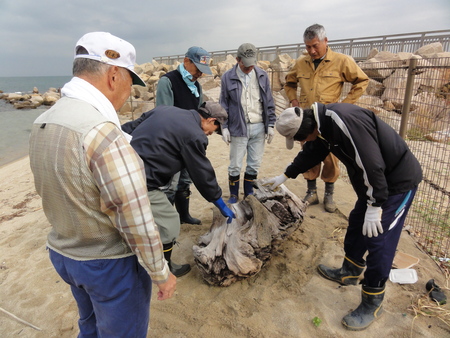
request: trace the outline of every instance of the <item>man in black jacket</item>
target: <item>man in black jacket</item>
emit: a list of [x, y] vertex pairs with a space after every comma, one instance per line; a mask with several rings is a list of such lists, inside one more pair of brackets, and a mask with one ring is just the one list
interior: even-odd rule
[[[273, 190], [289, 178], [294, 178], [320, 162], [331, 152], [345, 165], [352, 185], [358, 197], [356, 204], [349, 217], [349, 223], [344, 243], [345, 256], [342, 267], [335, 269], [319, 265], [318, 270], [321, 275], [342, 285], [356, 285], [359, 277], [366, 268], [362, 282], [362, 301], [358, 308], [343, 318], [342, 324], [350, 330], [362, 330], [369, 326], [382, 312], [382, 305], [385, 289], [385, 283], [388, 278], [404, 222], [422, 176], [421, 166], [404, 141], [392, 128], [381, 120], [371, 111], [352, 104], [340, 103], [325, 105], [315, 102], [311, 108], [303, 110], [297, 107], [288, 108], [281, 113], [275, 127], [279, 133], [286, 137], [286, 147], [292, 149], [295, 141], [306, 141], [303, 148], [282, 175], [270, 179], [266, 182]], [[363, 258], [367, 251], [366, 262]]]
[[190, 264], [178, 265], [171, 261], [171, 255], [174, 243], [180, 232], [180, 220], [177, 212], [173, 207], [163, 191], [171, 182], [173, 176], [182, 169], [186, 169], [199, 192], [208, 202], [212, 202], [230, 222], [236, 215], [227, 207], [222, 199], [222, 192], [217, 182], [214, 170], [206, 155], [206, 150], [208, 143], [207, 137], [215, 132], [221, 133], [221, 126], [225, 121], [227, 117], [226, 111], [217, 103], [208, 101], [196, 110], [186, 110], [171, 106], [159, 106], [150, 111], [145, 113], [138, 119], [122, 125], [122, 130], [132, 135], [131, 145], [139, 155], [144, 162], [148, 193], [154, 219], [159, 229], [165, 256], [171, 271], [177, 278], [190, 271]]

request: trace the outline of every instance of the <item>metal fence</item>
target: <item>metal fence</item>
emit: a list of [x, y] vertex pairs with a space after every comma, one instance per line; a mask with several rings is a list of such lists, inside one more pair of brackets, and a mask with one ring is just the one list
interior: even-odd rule
[[420, 185], [406, 224], [410, 226], [410, 230], [420, 246], [432, 256], [445, 260], [450, 254], [450, 58], [439, 58], [435, 59], [412, 59], [400, 66], [398, 61], [387, 62], [380, 64], [374, 64], [372, 69], [364, 69], [366, 73], [374, 73], [387, 72], [388, 76], [371, 76], [371, 79], [381, 83], [380, 91], [376, 95], [380, 100], [360, 104], [373, 110], [404, 137], [410, 148], [422, 165], [424, 179]]
[[[444, 51], [450, 51], [450, 29], [446, 30], [442, 30], [412, 33], [368, 37], [334, 40], [329, 40], [328, 44], [334, 51], [350, 55], [357, 61], [365, 59], [369, 54], [371, 50], [375, 48], [381, 51], [388, 51], [393, 53], [406, 52], [412, 53], [424, 45], [439, 42], [442, 44]], [[294, 58], [298, 58], [303, 52], [305, 48], [304, 43], [291, 44], [260, 47], [257, 48], [257, 56], [258, 60], [272, 61], [282, 54], [287, 54]], [[234, 49], [230, 50], [223, 50], [210, 52], [213, 64], [224, 61], [228, 55], [236, 56], [237, 50]], [[155, 57], [154, 60], [169, 65], [183, 60], [184, 54], [179, 55], [163, 56]]]

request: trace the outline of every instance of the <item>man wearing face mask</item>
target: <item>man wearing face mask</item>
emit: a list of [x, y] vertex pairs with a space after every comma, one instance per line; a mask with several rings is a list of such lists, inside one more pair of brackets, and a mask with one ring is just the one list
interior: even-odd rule
[[224, 125], [222, 137], [226, 144], [230, 146], [230, 163], [228, 168], [230, 197], [227, 203], [238, 203], [239, 197], [240, 174], [244, 156], [247, 155], [246, 165], [243, 184], [245, 197], [253, 194], [253, 182], [257, 177], [262, 160], [265, 142], [271, 143], [274, 133], [274, 125], [276, 120], [274, 103], [267, 73], [256, 65], [257, 48], [251, 43], [244, 43], [238, 49], [236, 58], [237, 64], [222, 76], [221, 85], [220, 103], [228, 114], [228, 119]]
[[[197, 80], [205, 73], [211, 75], [212, 73], [209, 67], [210, 61], [210, 54], [201, 47], [194, 46], [189, 48], [182, 63], [176, 69], [166, 74], [158, 81], [156, 97], [156, 106], [164, 105], [173, 106], [184, 109], [193, 109], [197, 110], [203, 103], [202, 87]], [[175, 175], [170, 185], [164, 190], [170, 202], [174, 203], [179, 214], [181, 223], [194, 224], [201, 224], [201, 220], [191, 217], [189, 209], [190, 186], [192, 182], [187, 171], [184, 169]]]

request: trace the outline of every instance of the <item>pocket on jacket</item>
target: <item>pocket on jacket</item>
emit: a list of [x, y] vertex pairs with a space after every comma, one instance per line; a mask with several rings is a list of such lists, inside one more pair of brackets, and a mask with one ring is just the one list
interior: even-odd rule
[[339, 72], [335, 71], [324, 71], [320, 73], [320, 77], [323, 78], [340, 78]]
[[306, 72], [302, 73], [297, 73], [297, 78], [299, 83], [299, 79], [310, 79], [311, 77], [311, 73], [309, 72]]

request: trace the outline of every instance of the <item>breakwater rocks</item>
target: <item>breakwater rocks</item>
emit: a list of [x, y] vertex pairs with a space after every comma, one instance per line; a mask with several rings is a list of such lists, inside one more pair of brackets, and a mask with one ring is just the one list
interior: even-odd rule
[[34, 109], [42, 105], [49, 106], [53, 105], [60, 97], [60, 92], [55, 88], [49, 88], [47, 92], [40, 94], [38, 88], [34, 87], [33, 92], [24, 94], [22, 93], [4, 93], [0, 90], [0, 99], [2, 99], [13, 105], [17, 109]]

